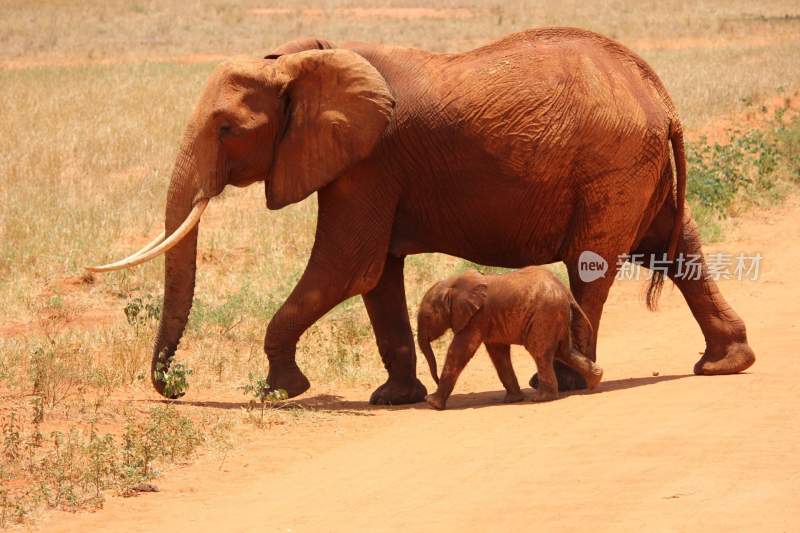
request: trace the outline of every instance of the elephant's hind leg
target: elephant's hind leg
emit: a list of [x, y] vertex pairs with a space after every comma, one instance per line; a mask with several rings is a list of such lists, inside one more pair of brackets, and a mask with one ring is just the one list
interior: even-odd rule
[[520, 389], [518, 381], [511, 362], [510, 353], [510, 346], [506, 344], [485, 344], [487, 351], [501, 381], [506, 391], [506, 395], [504, 399], [504, 403], [512, 403], [522, 401], [524, 397]]
[[531, 347], [527, 349], [535, 359], [537, 367], [538, 385], [531, 399], [535, 402], [542, 402], [556, 400], [558, 397], [559, 386], [553, 364], [555, 355], [557, 349], [557, 345], [552, 345], [543, 350], [541, 347]]
[[568, 323], [567, 317], [551, 314], [547, 319], [538, 321], [529, 334], [524, 346], [534, 359], [537, 367], [538, 382], [532, 400], [536, 402], [550, 401], [558, 398], [559, 384], [554, 365], [560, 347], [567, 332], [562, 330], [561, 326]]
[[688, 216], [684, 223], [684, 230], [678, 250], [688, 255], [694, 255], [701, 258], [702, 270], [698, 280], [673, 276], [673, 279], [686, 300], [703, 333], [706, 343], [706, 348], [703, 355], [694, 367], [694, 373], [709, 375], [738, 373], [750, 367], [755, 361], [755, 356], [747, 341], [746, 330], [744, 322], [723, 297], [717, 285], [709, 273], [707, 265], [703, 257], [697, 227]]
[[[684, 218], [683, 230], [678, 245], [677, 253], [684, 265], [680, 273], [675, 265], [670, 267], [668, 275], [678, 287], [686, 301], [705, 338], [706, 348], [701, 358], [694, 366], [694, 373], [702, 375], [729, 374], [740, 372], [750, 367], [755, 361], [755, 356], [747, 341], [745, 324], [724, 298], [710, 273], [703, 254], [697, 226], [688, 213]], [[655, 256], [660, 259], [665, 246], [667, 232], [672, 220], [671, 208], [664, 208], [635, 252], [644, 254], [643, 265], [649, 265], [651, 257]], [[688, 261], [692, 261], [696, 267], [688, 267]]]
[[571, 343], [567, 342], [560, 347], [559, 360], [572, 369], [579, 373], [586, 383], [588, 389], [593, 389], [598, 385], [602, 378], [603, 374], [603, 370], [592, 361], [575, 350], [570, 347]]
[[[652, 210], [651, 204], [658, 204], [658, 191], [652, 189], [655, 180], [654, 167], [648, 162], [643, 160], [633, 167], [609, 173], [602, 178], [602, 186], [589, 186], [583, 190], [575, 215], [570, 239], [566, 242], [562, 256], [568, 272], [571, 292], [592, 325], [593, 336], [588, 346], [581, 350], [592, 362], [597, 360], [596, 347], [602, 312], [610, 290], [615, 280], [620, 255], [628, 253], [635, 242], [642, 221]], [[584, 377], [557, 360], [555, 366], [561, 390], [585, 389], [586, 385]], [[619, 191], [619, 201], [610, 201], [606, 191]], [[651, 194], [644, 194], [649, 188]]]
[[416, 357], [414, 341], [409, 320], [404, 286], [403, 273], [404, 260], [390, 255], [386, 261], [383, 273], [376, 287], [362, 296], [375, 334], [379, 351], [385, 367], [389, 375], [387, 381], [372, 393], [370, 400], [370, 404], [395, 405], [422, 402], [427, 392], [425, 386], [416, 378]]
[[[593, 335], [590, 345], [587, 349], [586, 357], [592, 361], [596, 360], [596, 347], [598, 331], [603, 308], [616, 274], [616, 258], [625, 251], [621, 246], [608, 251], [602, 251], [599, 245], [587, 244], [564, 261], [567, 267], [571, 290], [576, 300], [583, 310], [592, 325]], [[581, 250], [591, 251], [602, 257], [607, 264], [608, 270], [604, 276], [588, 281], [582, 280], [579, 271], [579, 258]], [[579, 390], [587, 388], [587, 382], [581, 374], [557, 358], [554, 366], [558, 381], [559, 391]], [[529, 382], [532, 387], [537, 388], [540, 381], [539, 374], [535, 374]]]

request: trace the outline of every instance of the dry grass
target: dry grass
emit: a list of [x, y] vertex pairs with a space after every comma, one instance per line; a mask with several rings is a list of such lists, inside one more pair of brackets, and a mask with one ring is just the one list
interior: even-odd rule
[[0, 59], [12, 65], [157, 60], [179, 57], [183, 61], [243, 53], [261, 55], [283, 42], [304, 35], [316, 35], [340, 42], [356, 40], [384, 42], [448, 52], [466, 50], [522, 28], [550, 25], [580, 26], [615, 37], [640, 52], [656, 68], [674, 94], [685, 121], [693, 128], [711, 116], [737, 108], [743, 99], [757, 100], [780, 85], [793, 84], [800, 76], [800, 67], [795, 59], [800, 51], [800, 14], [795, 3], [787, 0], [760, 3], [757, 10], [745, 1], [695, 3], [666, 1], [644, 6], [628, 1], [606, 2], [509, 2], [445, 1], [432, 8], [419, 8], [419, 2], [394, 0], [364, 4], [351, 1], [308, 2], [301, 0], [276, 3], [259, 1], [208, 2], [64, 2], [6, 2], [0, 24]]
[[[446, 51], [465, 50], [521, 28], [544, 25], [580, 25], [615, 37], [640, 51], [669, 86], [688, 128], [698, 128], [717, 115], [740, 110], [778, 91], [800, 89], [800, 11], [794, 1], [773, 1], [754, 6], [743, 1], [694, 4], [669, 1], [643, 6], [629, 0], [613, 2], [444, 2], [434, 10], [413, 11], [420, 3], [394, 0], [361, 5], [353, 1], [297, 2], [134, 2], [4, 1], [0, 6], [0, 78], [0, 214], [0, 411], [6, 420], [12, 410], [29, 423], [33, 415], [30, 398], [42, 397], [46, 422], [58, 428], [83, 427], [98, 398], [105, 398], [98, 409], [113, 427], [121, 401], [154, 398], [145, 376], [155, 320], [129, 325], [123, 310], [133, 298], [161, 297], [161, 259], [131, 271], [81, 281], [81, 266], [123, 256], [159, 231], [166, 184], [185, 119], [217, 56], [238, 53], [261, 54], [292, 38], [312, 34], [336, 41], [368, 40]], [[312, 199], [277, 212], [266, 212], [261, 185], [229, 192], [213, 202], [202, 222], [196, 305], [177, 359], [193, 369], [188, 399], [245, 399], [238, 388], [252, 375], [264, 375], [266, 362], [261, 349], [265, 325], [301, 273], [313, 239], [316, 206]], [[341, 305], [304, 335], [298, 350], [298, 359], [317, 389], [343, 387], [374, 388], [384, 375], [364, 308], [356, 298]], [[463, 261], [438, 255], [410, 257], [407, 269], [407, 291], [412, 312], [429, 283], [466, 265]], [[51, 389], [34, 391], [34, 373], [43, 371]], [[50, 354], [46, 367], [37, 363], [40, 352]], [[180, 407], [196, 417], [198, 408]]]

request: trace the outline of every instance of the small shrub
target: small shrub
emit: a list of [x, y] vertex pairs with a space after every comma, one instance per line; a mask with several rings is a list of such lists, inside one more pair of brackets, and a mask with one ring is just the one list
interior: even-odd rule
[[161, 305], [159, 300], [148, 294], [144, 298], [138, 297], [129, 300], [123, 310], [127, 320], [128, 324], [137, 329], [159, 320], [161, 312]]
[[15, 462], [21, 457], [21, 446], [20, 427], [17, 418], [16, 412], [12, 411], [9, 416], [3, 427], [3, 455], [6, 460], [10, 462]]
[[156, 379], [163, 384], [165, 393], [168, 397], [175, 398], [184, 396], [189, 387], [188, 378], [194, 371], [181, 363], [172, 363], [167, 370], [163, 362], [158, 362], [156, 369]]
[[[4, 459], [0, 464], [0, 483], [10, 480], [25, 480], [24, 484], [16, 483], [17, 488], [13, 490], [0, 484], [0, 527], [25, 520], [31, 511], [43, 507], [74, 511], [80, 509], [93, 509], [103, 506], [105, 490], [114, 490], [122, 494], [132, 494], [139, 485], [159, 475], [155, 466], [158, 461], [175, 462], [189, 458], [206, 439], [203, 433], [191, 419], [181, 414], [172, 405], [153, 407], [141, 418], [126, 412], [126, 425], [121, 438], [111, 434], [99, 434], [94, 418], [87, 430], [73, 427], [66, 431], [53, 431], [45, 438], [41, 434], [37, 423], [28, 434], [24, 434], [15, 415], [3, 423], [3, 449]], [[210, 425], [213, 440], [222, 439], [224, 425], [220, 421]]]
[[771, 125], [767, 129], [744, 132], [736, 131], [731, 132], [729, 142], [709, 144], [704, 136], [698, 142], [687, 143], [687, 200], [691, 203], [694, 217], [700, 228], [704, 239], [711, 241], [721, 238], [720, 221], [751, 205], [765, 202], [772, 203], [781, 199], [787, 183], [800, 181], [800, 118], [796, 117], [787, 123], [784, 119], [785, 108], [777, 111]]
[[742, 189], [753, 184], [756, 177], [763, 172], [771, 172], [773, 162], [768, 154], [772, 153], [773, 147], [765, 145], [759, 131], [740, 136], [737, 132], [730, 143], [709, 145], [704, 137], [698, 143], [690, 144], [687, 156], [688, 169], [687, 188], [687, 198], [715, 211], [720, 217], [725, 217], [737, 193]]
[[146, 428], [148, 433], [153, 436], [159, 441], [160, 447], [156, 457], [161, 458], [168, 458], [171, 462], [188, 459], [196, 449], [203, 441], [203, 435], [189, 417], [182, 415], [172, 406], [167, 405], [152, 409], [147, 420]]
[[167, 458], [173, 461], [187, 459], [204, 440], [203, 434], [194, 424], [190, 418], [180, 414], [174, 406], [167, 405], [152, 408], [146, 420], [140, 422], [130, 413], [126, 414], [126, 423], [123, 441], [121, 469], [123, 484], [123, 492], [128, 492], [137, 484], [154, 478], [157, 474], [153, 464], [156, 460]]
[[53, 409], [67, 397], [81, 382], [81, 375], [86, 369], [85, 361], [81, 358], [81, 347], [71, 346], [56, 338], [36, 347], [30, 352], [28, 368], [33, 396], [41, 398], [43, 408]]
[[288, 393], [283, 389], [271, 389], [265, 377], [260, 377], [251, 372], [248, 375], [248, 382], [244, 385], [240, 387], [244, 394], [251, 397], [250, 407], [252, 411], [257, 402], [260, 406], [260, 413], [259, 426], [263, 425], [264, 421], [264, 416], [267, 406], [272, 406], [279, 402], [288, 399]]

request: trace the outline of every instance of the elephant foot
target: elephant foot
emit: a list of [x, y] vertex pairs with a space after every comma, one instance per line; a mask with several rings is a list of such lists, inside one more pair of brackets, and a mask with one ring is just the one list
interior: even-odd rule
[[550, 391], [548, 392], [541, 390], [537, 389], [532, 396], [531, 399], [532, 402], [547, 402], [555, 400], [558, 398], [558, 393]]
[[519, 402], [524, 400], [525, 398], [521, 390], [516, 392], [507, 392], [503, 400], [505, 404]]
[[294, 360], [287, 363], [274, 363], [270, 362], [267, 380], [271, 391], [279, 390], [281, 389], [285, 390], [289, 398], [296, 397], [309, 389], [310, 385], [309, 381], [299, 368]]
[[714, 350], [707, 348], [705, 353], [697, 362], [694, 366], [694, 373], [697, 375], [713, 375], [732, 374], [744, 371], [755, 363], [755, 354], [746, 342], [735, 342], [727, 345], [719, 349]]
[[402, 381], [390, 377], [386, 382], [375, 390], [370, 397], [369, 403], [373, 405], [398, 405], [418, 403], [424, 400], [427, 393], [425, 386], [415, 377], [410, 381], [406, 380]]
[[590, 390], [596, 388], [601, 381], [603, 376], [603, 369], [595, 365], [593, 365], [589, 373], [585, 377], [585, 381], [588, 389]]
[[433, 408], [437, 410], [444, 410], [446, 407], [446, 401], [438, 393], [433, 393], [425, 396], [425, 401]]
[[[558, 388], [560, 392], [575, 390], [582, 390], [587, 388], [587, 384], [583, 377], [577, 372], [557, 361], [554, 366], [558, 384]], [[530, 386], [535, 389], [539, 388], [538, 373], [533, 375], [529, 382]]]

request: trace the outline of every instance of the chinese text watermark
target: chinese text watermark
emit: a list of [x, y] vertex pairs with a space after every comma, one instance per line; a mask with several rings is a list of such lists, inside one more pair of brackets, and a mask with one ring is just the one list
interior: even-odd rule
[[[761, 269], [762, 257], [760, 253], [737, 253], [715, 252], [705, 256], [698, 254], [678, 254], [674, 261], [668, 261], [666, 253], [659, 256], [651, 254], [621, 254], [616, 259], [615, 280], [641, 280], [642, 265], [647, 269], [646, 279], [651, 279], [654, 274], [659, 273], [664, 275], [671, 274], [672, 279], [697, 280], [705, 279], [720, 280], [758, 281]], [[590, 282], [605, 277], [608, 270], [608, 262], [601, 255], [588, 250], [581, 253], [578, 260], [578, 275], [583, 282]]]

